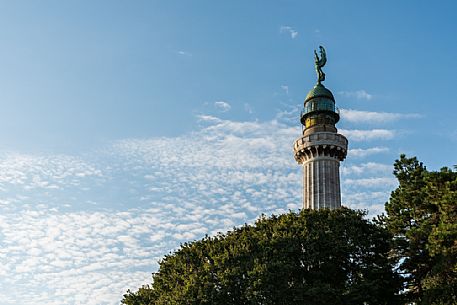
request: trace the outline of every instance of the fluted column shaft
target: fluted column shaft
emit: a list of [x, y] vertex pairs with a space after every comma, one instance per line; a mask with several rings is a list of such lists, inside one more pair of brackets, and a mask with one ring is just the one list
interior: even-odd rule
[[341, 206], [341, 201], [339, 179], [339, 160], [331, 157], [318, 157], [309, 160], [303, 163], [303, 207], [313, 209], [328, 208], [333, 209]]

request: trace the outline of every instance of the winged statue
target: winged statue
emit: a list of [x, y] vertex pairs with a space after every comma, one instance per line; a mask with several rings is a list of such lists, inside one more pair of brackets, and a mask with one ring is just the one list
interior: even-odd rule
[[319, 46], [320, 58], [316, 50], [314, 50], [314, 52], [315, 58], [314, 56], [315, 62], [315, 66], [318, 77], [318, 82], [319, 84], [323, 81], [325, 80], [325, 74], [322, 70], [322, 67], [324, 67], [327, 61], [326, 54], [325, 50], [323, 46]]

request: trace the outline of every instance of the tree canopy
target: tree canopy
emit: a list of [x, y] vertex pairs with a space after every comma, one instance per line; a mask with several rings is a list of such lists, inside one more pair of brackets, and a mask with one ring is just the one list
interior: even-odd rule
[[392, 192], [390, 199], [386, 206], [387, 216], [384, 220], [388, 230], [394, 235], [392, 252], [397, 259], [399, 272], [403, 274], [406, 295], [408, 301], [420, 305], [446, 305], [457, 304], [457, 173], [447, 168], [443, 168], [438, 172], [429, 172], [424, 165], [415, 158], [407, 158], [404, 154], [394, 163], [394, 174], [398, 180], [399, 184], [398, 188]]
[[136, 292], [127, 292], [121, 303], [129, 305], [202, 304], [277, 304], [308, 304], [317, 305], [398, 304], [399, 279], [393, 271], [393, 266], [388, 257], [390, 236], [387, 230], [364, 219], [364, 213], [343, 208], [338, 210], [305, 210], [298, 214], [291, 212], [280, 216], [262, 217], [253, 225], [246, 225], [227, 233], [182, 245], [178, 251], [168, 255], [161, 261], [158, 272], [153, 275], [152, 284], [142, 287]]

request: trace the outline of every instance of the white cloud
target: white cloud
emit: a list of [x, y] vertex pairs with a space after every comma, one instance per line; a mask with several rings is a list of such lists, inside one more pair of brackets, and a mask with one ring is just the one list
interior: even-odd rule
[[360, 100], [371, 100], [373, 97], [373, 95], [369, 93], [362, 89], [363, 90], [351, 91], [341, 91], [337, 93], [340, 94], [340, 95], [348, 98], [354, 98]]
[[[7, 303], [26, 304], [36, 304], [38, 299], [42, 304], [74, 304], [76, 297], [84, 304], [117, 304], [120, 298], [119, 293], [135, 283], [148, 280], [150, 272], [137, 270], [152, 267], [156, 258], [161, 252], [150, 247], [144, 243], [139, 247], [143, 235], [128, 231], [129, 226], [146, 226], [149, 234], [154, 233], [154, 226], [143, 221], [141, 216], [132, 211], [126, 213], [98, 212], [58, 213], [47, 210], [24, 212], [2, 216], [0, 227], [2, 234], [2, 245], [0, 255], [7, 254], [2, 263], [9, 275], [0, 280], [1, 286], [16, 286], [14, 293], [6, 298]], [[22, 285], [14, 285], [20, 281]], [[147, 249], [147, 256], [143, 255]], [[128, 272], [133, 266], [134, 270]], [[125, 236], [119, 234], [130, 234]]]
[[294, 106], [286, 106], [285, 109], [276, 112], [275, 119], [279, 121], [292, 126], [296, 126], [297, 131], [298, 133], [298, 125], [300, 125], [299, 121], [300, 111], [302, 110], [302, 106], [301, 105], [298, 105]]
[[192, 57], [192, 53], [191, 53], [187, 51], [182, 50], [178, 50], [176, 53], [182, 56]]
[[349, 157], [353, 157], [357, 158], [362, 157], [366, 157], [375, 154], [381, 153], [385, 153], [389, 151], [389, 148], [385, 147], [373, 147], [365, 149], [357, 148], [349, 148], [348, 155]]
[[341, 171], [342, 175], [346, 176], [347, 175], [357, 175], [371, 173], [381, 173], [388, 174], [392, 172], [393, 168], [393, 166], [389, 164], [385, 164], [373, 162], [369, 162], [367, 163], [347, 165], [344, 162], [342, 168], [341, 166]]
[[384, 205], [387, 201], [389, 197], [389, 192], [382, 191], [366, 192], [357, 192], [353, 191], [348, 193], [343, 193], [342, 200], [342, 204], [349, 207], [353, 209], [368, 210], [371, 215], [379, 215], [384, 212]]
[[395, 121], [402, 119], [410, 119], [419, 118], [423, 117], [419, 114], [415, 113], [404, 114], [400, 113], [376, 112], [364, 111], [349, 109], [340, 109], [340, 113], [342, 118], [343, 119], [353, 123], [383, 123]]
[[201, 114], [196, 116], [198, 120], [198, 121], [202, 122], [206, 122], [217, 123], [222, 121], [218, 118], [214, 116]]
[[281, 26], [280, 28], [280, 32], [283, 33], [288, 33], [292, 39], [295, 39], [298, 35], [300, 33], [293, 28], [289, 26]]
[[349, 141], [368, 141], [378, 139], [388, 140], [393, 138], [394, 137], [396, 133], [394, 130], [382, 129], [361, 130], [353, 129], [349, 130], [341, 129], [340, 130], [341, 134], [342, 134], [349, 138]]
[[342, 179], [343, 184], [350, 186], [371, 187], [385, 187], [387, 186], [394, 187], [397, 185], [397, 181], [395, 178], [391, 177], [371, 177], [369, 178], [351, 179], [347, 178], [343, 180]]
[[96, 168], [96, 166], [88, 163], [80, 158], [76, 157], [62, 155], [38, 156], [23, 154], [10, 153], [0, 156], [0, 185], [5, 186], [6, 184], [21, 185], [29, 185], [30, 188], [54, 188], [66, 183], [79, 184], [78, 180], [82, 179], [89, 176], [103, 177], [101, 170]]
[[349, 202], [350, 204], [359, 206], [364, 205], [365, 207], [370, 204], [371, 201], [374, 201], [384, 203], [387, 199], [389, 197], [389, 193], [383, 192], [351, 192], [353, 193], [348, 193], [344, 194], [343, 199], [344, 202]]
[[289, 87], [286, 85], [281, 85], [281, 89], [284, 90], [284, 91], [288, 96], [289, 92]]
[[230, 110], [231, 109], [231, 105], [228, 102], [224, 101], [220, 100], [222, 101], [217, 101], [214, 103], [214, 107], [220, 111], [222, 112], [226, 112]]

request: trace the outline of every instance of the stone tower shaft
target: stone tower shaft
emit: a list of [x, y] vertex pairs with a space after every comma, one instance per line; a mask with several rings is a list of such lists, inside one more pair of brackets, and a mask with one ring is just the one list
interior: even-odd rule
[[294, 144], [295, 160], [303, 166], [303, 208], [316, 209], [325, 208], [329, 208], [333, 209], [341, 206], [339, 163], [345, 158], [347, 149], [347, 140], [343, 135], [331, 132], [316, 132], [297, 139]]
[[[300, 120], [303, 126], [303, 135], [294, 142], [294, 156], [296, 161], [303, 166], [303, 208], [314, 209], [328, 208], [335, 209], [341, 207], [341, 200], [339, 166], [340, 162], [344, 160], [347, 154], [348, 142], [345, 136], [337, 133], [336, 124], [339, 120], [339, 113], [335, 106], [335, 100], [333, 94], [321, 84], [323, 71], [319, 75], [318, 82], [305, 98], [304, 105]], [[317, 66], [321, 61], [316, 60], [316, 65], [316, 69], [321, 69], [323, 65]]]

